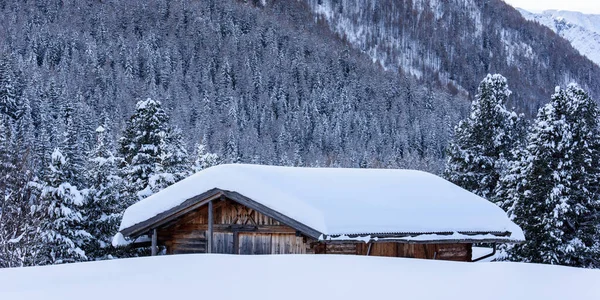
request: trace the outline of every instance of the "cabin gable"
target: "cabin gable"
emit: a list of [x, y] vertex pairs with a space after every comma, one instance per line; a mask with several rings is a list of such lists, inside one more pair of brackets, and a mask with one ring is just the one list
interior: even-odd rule
[[263, 205], [255, 201], [236, 192], [222, 190], [215, 188], [187, 200], [177, 206], [159, 214], [145, 221], [120, 230], [123, 235], [134, 237], [145, 234], [151, 230], [162, 226], [180, 218], [199, 208], [220, 200], [229, 199], [233, 201], [255, 211], [260, 211], [264, 216], [278, 220], [314, 239], [316, 239], [323, 234], [316, 230]]
[[[213, 230], [212, 253], [235, 254], [299, 254], [306, 253], [309, 248], [309, 241], [315, 241], [291, 227], [254, 209], [238, 203], [230, 199], [224, 197], [213, 202]], [[207, 253], [209, 224], [208, 205], [200, 207], [193, 211], [164, 225], [157, 230], [158, 244], [166, 247], [167, 254], [200, 253]]]

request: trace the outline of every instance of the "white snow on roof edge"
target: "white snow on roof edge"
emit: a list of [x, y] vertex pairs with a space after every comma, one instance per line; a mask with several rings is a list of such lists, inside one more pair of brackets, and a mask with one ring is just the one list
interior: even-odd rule
[[326, 235], [334, 235], [360, 233], [399, 232], [423, 233], [448, 232], [511, 232], [510, 241], [524, 241], [523, 231], [509, 219], [504, 211], [492, 203], [461, 188], [437, 176], [422, 171], [387, 169], [300, 168], [237, 164], [227, 164], [209, 168], [201, 171], [129, 207], [125, 212], [119, 231], [137, 224], [179, 205], [188, 199], [215, 188], [238, 193], [289, 217]]
[[122, 247], [126, 246], [130, 244], [124, 237], [121, 232], [119, 232], [113, 236], [112, 243], [111, 243], [113, 247]]
[[512, 236], [497, 236], [489, 233], [472, 235], [464, 234], [458, 232], [454, 232], [451, 234], [439, 234], [431, 233], [402, 237], [379, 237], [368, 235], [350, 236], [346, 235], [334, 236], [335, 237], [327, 236], [328, 237], [320, 236], [319, 241], [351, 241], [368, 243], [371, 242], [383, 242], [387, 241], [404, 242], [414, 242], [437, 241], [451, 241], [455, 242], [464, 241], [487, 241], [492, 240], [500, 242], [511, 243], [524, 241], [519, 239], [513, 239]]

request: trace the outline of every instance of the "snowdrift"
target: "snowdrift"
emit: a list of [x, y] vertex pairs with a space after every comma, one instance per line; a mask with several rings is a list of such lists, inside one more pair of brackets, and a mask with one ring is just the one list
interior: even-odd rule
[[0, 270], [0, 299], [40, 299], [55, 300], [78, 299], [162, 299], [259, 299], [263, 300], [274, 299], [298, 300], [315, 299], [462, 299], [600, 299], [600, 291], [596, 285], [600, 280], [600, 271], [554, 266], [516, 263], [462, 263], [411, 259], [329, 255], [325, 256], [308, 255], [251, 256], [209, 255], [208, 254], [164, 256], [51, 266]]

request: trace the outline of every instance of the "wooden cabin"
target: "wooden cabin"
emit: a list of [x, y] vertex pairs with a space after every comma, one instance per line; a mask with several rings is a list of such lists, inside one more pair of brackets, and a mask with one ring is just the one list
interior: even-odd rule
[[[522, 231], [507, 218], [504, 212], [493, 204], [434, 175], [417, 171], [401, 170], [328, 169], [279, 167], [248, 165], [222, 165], [204, 170], [128, 208], [121, 224], [120, 235], [130, 240], [149, 235], [154, 255], [160, 251], [166, 254], [208, 253], [239, 254], [343, 254], [402, 257], [462, 261], [472, 261], [472, 243], [515, 243], [523, 240]], [[465, 203], [474, 205], [469, 208], [462, 207]], [[427, 197], [441, 197], [434, 201]]]

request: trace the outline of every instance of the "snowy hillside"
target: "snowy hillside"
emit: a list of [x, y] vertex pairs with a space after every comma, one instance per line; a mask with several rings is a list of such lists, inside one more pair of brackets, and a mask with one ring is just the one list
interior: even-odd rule
[[571, 43], [580, 53], [600, 66], [600, 15], [591, 15], [578, 12], [550, 10], [545, 11], [541, 13], [532, 13], [522, 9], [518, 9], [526, 19], [536, 21], [541, 24], [548, 27]]
[[361, 0], [304, 0], [315, 14], [317, 20], [326, 24], [349, 44], [370, 56], [373, 61], [390, 70], [397, 70], [415, 77], [424, 82], [435, 83], [472, 94], [481, 78], [488, 73], [500, 73], [509, 78], [513, 97], [518, 102], [509, 104], [521, 108], [520, 100], [527, 99], [529, 112], [535, 112], [557, 84], [565, 84], [575, 81], [594, 90], [597, 84], [588, 77], [587, 70], [596, 70], [597, 66], [581, 55], [566, 41], [555, 34], [550, 34], [545, 27], [526, 21], [516, 9], [500, 0], [383, 0], [379, 1]]
[[600, 281], [600, 271], [554, 266], [512, 263], [463, 263], [407, 259], [397, 259], [355, 256], [292, 256], [231, 256], [209, 255], [180, 255], [51, 266], [0, 270], [0, 299], [45, 299], [50, 300], [91, 299], [187, 299], [198, 298], [229, 299], [304, 299], [308, 297], [316, 299], [397, 299], [401, 295], [406, 298], [433, 299], [597, 299], [599, 293], [595, 284]]

